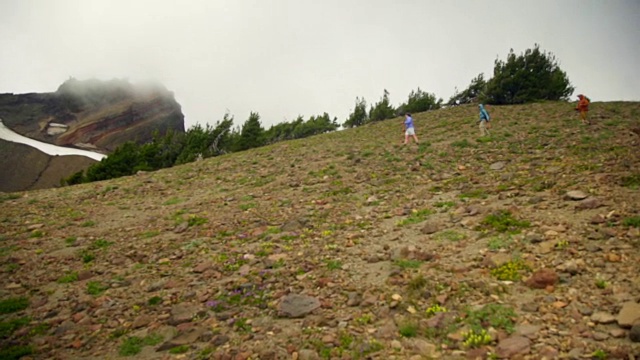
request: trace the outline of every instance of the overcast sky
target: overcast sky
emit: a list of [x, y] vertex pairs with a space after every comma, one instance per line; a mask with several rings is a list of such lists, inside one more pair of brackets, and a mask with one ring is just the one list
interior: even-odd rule
[[250, 111], [260, 112], [264, 126], [327, 112], [342, 123], [353, 108], [356, 97], [364, 97], [369, 104], [378, 101], [386, 88], [394, 105], [404, 102], [411, 91], [419, 87], [447, 101], [457, 87], [462, 91], [479, 72], [491, 77], [495, 58], [504, 59], [512, 47], [518, 55], [538, 43], [543, 50], [554, 54], [578, 93], [586, 93], [593, 101], [640, 100], [640, 0], [546, 0], [542, 1], [498, 0], [204, 0], [0, 0], [0, 93], [52, 92], [70, 76], [80, 79], [97, 78], [101, 79], [126, 78], [133, 82], [155, 79], [172, 91], [183, 110], [186, 125], [213, 123], [229, 111], [239, 125], [247, 119]]

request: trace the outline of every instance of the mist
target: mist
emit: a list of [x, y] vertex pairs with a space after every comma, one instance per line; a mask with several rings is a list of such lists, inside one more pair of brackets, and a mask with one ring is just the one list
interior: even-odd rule
[[640, 73], [636, 70], [640, 49], [640, 1], [542, 1], [534, 2], [495, 0], [478, 2], [473, 0], [433, 1], [406, 0], [395, 2], [376, 0], [325, 1], [299, 0], [262, 1], [256, 0], [127, 1], [35, 0], [5, 0], [0, 3], [0, 43], [4, 51], [0, 61], [0, 93], [53, 92], [67, 79], [123, 79], [136, 83], [158, 82], [173, 93], [185, 116], [185, 126], [214, 123], [228, 113], [234, 116], [237, 126], [247, 119], [251, 111], [259, 112], [264, 128], [302, 115], [306, 118], [326, 112], [342, 123], [353, 108], [356, 97], [365, 98], [369, 104], [377, 102], [386, 88], [394, 105], [404, 102], [411, 91], [420, 88], [447, 101], [457, 88], [462, 91], [479, 72], [490, 79], [495, 59], [505, 59], [510, 49], [519, 54], [537, 44], [555, 56], [578, 93], [586, 93], [593, 101], [640, 100]]

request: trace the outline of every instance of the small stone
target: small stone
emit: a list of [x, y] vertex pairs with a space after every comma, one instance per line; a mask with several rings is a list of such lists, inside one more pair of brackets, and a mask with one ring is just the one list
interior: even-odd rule
[[623, 329], [618, 328], [614, 328], [609, 331], [609, 335], [614, 338], [623, 338], [625, 337], [627, 332]]
[[213, 263], [209, 261], [205, 261], [196, 266], [192, 271], [195, 273], [202, 273], [209, 269], [213, 267]]
[[431, 234], [435, 233], [439, 231], [441, 227], [440, 224], [432, 222], [429, 222], [425, 224], [425, 225], [421, 230], [422, 233], [425, 234]]
[[505, 162], [499, 161], [500, 162], [496, 162], [490, 165], [489, 168], [492, 170], [501, 170], [506, 166]]
[[358, 306], [362, 301], [362, 297], [356, 292], [350, 292], [346, 295], [348, 295], [347, 305], [350, 306]]
[[578, 190], [574, 190], [572, 191], [568, 191], [565, 195], [565, 199], [577, 201], [578, 200], [582, 200], [588, 197], [588, 194]]
[[595, 312], [590, 318], [592, 322], [603, 324], [608, 324], [612, 323], [616, 321], [616, 317], [613, 315], [609, 313], [605, 312]]
[[575, 207], [576, 210], [584, 210], [595, 209], [601, 206], [602, 206], [602, 204], [598, 199], [594, 198], [588, 198], [582, 201], [577, 205]]

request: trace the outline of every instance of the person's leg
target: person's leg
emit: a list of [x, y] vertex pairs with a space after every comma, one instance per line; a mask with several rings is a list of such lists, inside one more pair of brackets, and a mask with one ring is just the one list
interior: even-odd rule
[[413, 137], [413, 138], [416, 144], [419, 144], [419, 142], [417, 137], [414, 132]]
[[586, 115], [586, 111], [580, 111], [581, 121], [586, 124], [587, 122]]
[[483, 120], [481, 120], [479, 125], [480, 135], [480, 136], [484, 136], [485, 134], [485, 129], [486, 131], [485, 125], [485, 121]]

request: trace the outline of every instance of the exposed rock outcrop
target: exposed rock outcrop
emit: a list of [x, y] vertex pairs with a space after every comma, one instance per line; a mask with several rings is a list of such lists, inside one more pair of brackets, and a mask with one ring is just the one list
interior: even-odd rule
[[[172, 93], [159, 84], [133, 85], [124, 80], [101, 81], [97, 80], [80, 81], [71, 79], [63, 83], [54, 93], [0, 94], [0, 116], [5, 126], [19, 134], [45, 143], [100, 152], [107, 154], [128, 141], [143, 143], [152, 139], [155, 133], [162, 136], [169, 131], [184, 133], [184, 118], [180, 106], [175, 100]], [[0, 176], [0, 191], [21, 191], [59, 186], [60, 180], [88, 167], [96, 161], [82, 156], [50, 156], [32, 147], [0, 140], [3, 157], [0, 161], [4, 170]]]
[[71, 79], [61, 85], [55, 93], [0, 94], [0, 116], [7, 127], [20, 134], [37, 140], [61, 146], [82, 147], [93, 146], [97, 149], [107, 153], [127, 141], [145, 142], [152, 138], [154, 132], [164, 135], [167, 131], [184, 132], [184, 118], [180, 106], [175, 100], [172, 93], [159, 84], [133, 85], [124, 80], [114, 80], [108, 81], [90, 80], [82, 81]]

